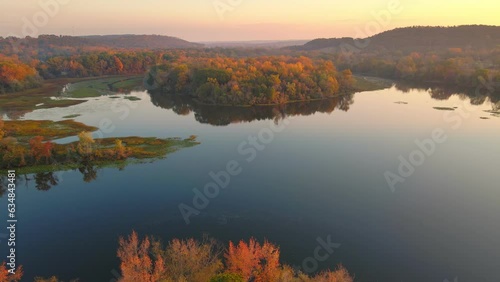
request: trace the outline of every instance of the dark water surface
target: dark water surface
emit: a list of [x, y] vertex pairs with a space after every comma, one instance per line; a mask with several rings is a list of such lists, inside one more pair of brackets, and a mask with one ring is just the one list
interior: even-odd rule
[[[179, 151], [153, 163], [131, 165], [123, 169], [109, 168], [98, 170], [96, 180], [86, 183], [79, 171], [54, 174], [60, 183], [45, 192], [34, 181], [20, 182], [17, 190], [18, 218], [17, 241], [18, 261], [24, 265], [27, 282], [35, 276], [57, 276], [64, 280], [78, 277], [83, 281], [110, 281], [119, 265], [116, 254], [118, 236], [129, 234], [133, 229], [142, 234], [156, 235], [166, 241], [175, 237], [200, 237], [205, 233], [225, 243], [253, 236], [261, 240], [265, 238], [281, 246], [282, 261], [297, 266], [314, 254], [318, 238], [340, 244], [325, 262], [318, 262], [318, 269], [333, 268], [341, 262], [360, 281], [441, 281], [500, 281], [500, 119], [485, 111], [500, 108], [488, 100], [471, 105], [470, 99], [456, 95], [446, 100], [435, 100], [425, 91], [402, 92], [393, 88], [380, 91], [360, 93], [330, 101], [265, 108], [204, 107], [160, 96], [134, 93], [143, 100], [136, 102], [101, 97], [83, 104], [63, 109], [39, 110], [26, 115], [26, 119], [60, 119], [67, 114], [82, 113], [76, 120], [98, 127], [103, 118], [111, 122], [113, 130], [103, 136], [132, 136], [183, 137], [198, 135], [201, 145]], [[208, 173], [224, 170], [229, 160], [238, 162], [242, 173], [231, 178], [229, 186], [221, 191], [198, 216], [192, 216], [189, 226], [184, 221], [178, 207], [181, 202], [192, 206], [193, 188], [201, 189], [212, 180]], [[405, 158], [422, 156], [415, 141], [430, 139], [434, 130], [440, 130], [448, 138], [442, 143], [435, 143], [435, 148], [403, 183], [397, 183], [393, 193], [384, 175], [388, 170], [397, 175], [401, 157]], [[259, 145], [260, 151], [252, 148], [247, 139], [273, 128], [284, 128]], [[459, 107], [454, 110], [439, 110], [434, 107]], [[0, 206], [6, 207], [6, 195], [0, 198]], [[2, 210], [0, 221], [5, 222], [6, 216]], [[7, 252], [2, 242], [2, 256]], [[248, 161], [254, 151], [255, 159]]]

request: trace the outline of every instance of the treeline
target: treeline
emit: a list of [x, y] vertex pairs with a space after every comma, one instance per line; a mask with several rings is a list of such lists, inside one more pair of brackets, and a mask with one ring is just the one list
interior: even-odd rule
[[362, 74], [428, 85], [430, 84], [463, 88], [463, 92], [470, 92], [482, 86], [488, 86], [493, 94], [500, 95], [500, 89], [500, 27], [495, 26], [459, 26], [455, 27], [414, 27], [400, 28], [380, 33], [368, 38], [359, 39], [347, 38], [315, 39], [301, 46], [288, 47], [282, 51], [296, 51], [301, 54], [333, 61], [341, 69], [350, 69], [357, 74]]
[[94, 52], [70, 56], [61, 56], [51, 57], [36, 67], [42, 77], [46, 79], [60, 77], [83, 77], [109, 75], [128, 74], [140, 74], [146, 72], [150, 66], [166, 61], [169, 57], [163, 57], [163, 53], [148, 51], [130, 51], [126, 52]]
[[42, 60], [52, 56], [61, 55], [72, 55], [84, 52], [109, 49], [122, 50], [130, 50], [147, 49], [151, 50], [160, 49], [193, 48], [200, 48], [204, 45], [186, 41], [179, 38], [160, 35], [121, 35], [73, 36], [41, 35], [36, 38], [30, 37], [21, 38], [11, 37], [4, 38], [0, 37], [0, 52], [9, 55], [13, 55], [22, 53], [37, 57]]
[[349, 37], [341, 38], [321, 38], [312, 40], [302, 45], [287, 47], [283, 49], [299, 51], [311, 51], [318, 50], [338, 52], [345, 50], [350, 49], [349, 45], [356, 46], [360, 49], [380, 50], [384, 50], [391, 53], [404, 52], [424, 52], [444, 50], [451, 48], [459, 48], [473, 50], [485, 50], [497, 48], [500, 43], [500, 26], [473, 25], [442, 27], [440, 26], [417, 26], [398, 28], [379, 33], [365, 38], [353, 38]]
[[128, 238], [119, 238], [119, 248], [117, 254], [121, 262], [120, 267], [123, 277], [118, 281], [125, 282], [187, 281], [194, 282], [243, 282], [247, 281], [260, 282], [311, 282], [315, 281], [322, 282], [352, 282], [353, 278], [344, 267], [340, 266], [334, 271], [328, 270], [314, 276], [310, 276], [289, 266], [280, 263], [280, 252], [279, 247], [267, 241], [262, 244], [252, 238], [247, 242], [243, 240], [236, 244], [232, 242], [225, 248], [212, 239], [205, 238], [201, 241], [190, 239], [184, 240], [174, 239], [165, 246], [159, 241], [151, 237], [146, 237], [142, 241], [134, 231]]
[[485, 92], [484, 88], [490, 88], [490, 94], [499, 96], [500, 92], [500, 54], [500, 48], [489, 50], [477, 51], [458, 48], [452, 48], [447, 50], [424, 52], [412, 52], [408, 54], [395, 53], [384, 51], [375, 51], [367, 50], [356, 52], [343, 52], [331, 54], [317, 54], [317, 56], [330, 59], [342, 68], [349, 68], [355, 73], [399, 80], [418, 83], [425, 85], [429, 84], [459, 87], [465, 92], [480, 88], [481, 92]]
[[150, 51], [144, 50], [122, 51], [107, 49], [80, 53], [75, 50], [70, 52], [70, 55], [56, 55], [44, 58], [37, 57], [36, 55], [27, 55], [29, 49], [22, 52], [18, 55], [14, 55], [8, 56], [0, 55], [0, 94], [19, 91], [39, 86], [43, 79], [48, 79], [64, 77], [76, 78], [81, 77], [89, 77], [106, 75], [139, 74], [145, 73], [152, 66], [164, 63], [191, 54], [194, 56], [199, 52], [195, 50], [191, 51]]
[[153, 68], [150, 73], [151, 84], [156, 86], [155, 88], [163, 93], [190, 96], [195, 98], [202, 103], [224, 105], [248, 105], [281, 104], [293, 101], [302, 101], [327, 98], [352, 90], [354, 80], [352, 74], [349, 70], [338, 72], [333, 63], [325, 60], [313, 60], [303, 56], [299, 57], [281, 56], [266, 56], [264, 57], [238, 59], [225, 57], [207, 58], [187, 58]]
[[14, 92], [36, 87], [41, 84], [42, 80], [34, 66], [22, 62], [15, 56], [11, 57], [7, 57], [1, 54], [0, 55], [0, 93]]
[[24, 62], [14, 57], [4, 57], [9, 66], [17, 70], [16, 74], [26, 69], [24, 76], [9, 74], [9, 69], [0, 69], [0, 93], [13, 92], [37, 86], [34, 82], [41, 82], [40, 78], [47, 79], [63, 77], [83, 77], [126, 74], [142, 74], [148, 71], [152, 76], [154, 88], [160, 88], [167, 93], [195, 96], [201, 102], [211, 104], [236, 104], [240, 105], [275, 104], [332, 97], [340, 93], [352, 90], [352, 74], [348, 71], [339, 73], [331, 61], [313, 60], [304, 56], [267, 56], [244, 58], [228, 57], [220, 53], [219, 49], [214, 50], [120, 51], [110, 50], [71, 55], [53, 56], [42, 61], [34, 59]]
[[221, 52], [221, 49], [205, 50], [194, 49], [190, 50], [158, 50], [154, 51], [142, 49], [136, 50], [125, 50], [102, 48], [71, 49], [66, 53], [62, 51], [55, 52], [50, 55], [38, 56], [37, 50], [31, 53], [29, 48], [8, 56], [0, 54], [0, 94], [19, 91], [39, 86], [43, 79], [49, 79], [65, 77], [73, 78], [109, 75], [142, 74], [154, 66], [183, 61], [187, 58], [196, 59], [222, 56], [233, 54], [228, 51]]
[[[355, 73], [425, 84], [431, 83], [459, 87], [467, 91], [488, 83], [499, 96], [500, 70], [500, 28], [488, 26], [462, 26], [458, 27], [415, 27], [395, 29], [363, 39], [342, 38], [338, 39], [316, 39], [302, 46], [280, 49], [250, 48], [229, 48], [155, 49], [151, 47], [124, 49], [110, 43], [115, 37], [78, 38], [74, 37], [42, 36], [36, 39], [32, 38], [18, 39], [14, 38], [0, 39], [0, 75], [0, 93], [13, 92], [38, 86], [42, 79], [65, 77], [81, 77], [128, 74], [141, 74], [151, 70], [153, 88], [160, 87], [164, 92], [182, 94], [188, 92], [204, 103], [215, 104], [273, 104], [296, 100], [307, 100], [331, 96], [349, 89], [349, 78], [336, 70], [329, 60], [340, 70], [351, 70]], [[123, 36], [118, 38], [130, 46], [132, 37]], [[147, 37], [152, 43], [166, 38]]]
[[[126, 238], [120, 237], [117, 255], [120, 260], [121, 276], [117, 282], [261, 282], [351, 282], [355, 280], [341, 264], [334, 270], [327, 270], [314, 275], [309, 275], [280, 262], [280, 251], [278, 246], [267, 241], [261, 243], [252, 238], [247, 242], [243, 240], [237, 243], [229, 242], [227, 248], [213, 239], [205, 237], [200, 241], [192, 239], [181, 240], [173, 239], [165, 246], [158, 240], [152, 237], [146, 237], [141, 239], [135, 231]], [[0, 267], [0, 282], [6, 281], [19, 282], [23, 275], [22, 266], [15, 275], [8, 275], [4, 262]], [[54, 276], [49, 278], [35, 277], [34, 282], [57, 282], [61, 280]]]

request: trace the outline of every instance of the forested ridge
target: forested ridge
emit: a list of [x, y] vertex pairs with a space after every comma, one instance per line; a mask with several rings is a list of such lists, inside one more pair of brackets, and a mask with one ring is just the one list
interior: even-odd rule
[[[464, 92], [473, 92], [482, 86], [488, 88], [489, 95], [500, 96], [500, 26], [461, 26], [457, 27], [418, 27], [400, 28], [378, 34], [366, 39], [360, 44], [360, 39], [345, 38], [337, 39], [316, 39], [302, 46], [281, 49], [265, 48], [199, 48], [200, 45], [190, 43], [179, 49], [171, 45], [158, 43], [173, 38], [152, 36], [101, 36], [78, 37], [45, 35], [38, 38], [0, 38], [0, 94], [19, 91], [39, 86], [45, 79], [90, 77], [107, 75], [142, 74], [154, 82], [154, 90], [160, 89], [166, 93], [191, 96], [206, 104], [243, 104], [247, 105], [285, 103], [289, 101], [318, 99], [332, 96], [350, 90], [349, 69], [352, 73], [405, 81], [425, 85], [441, 85], [458, 88]], [[142, 43], [133, 44], [138, 38]]]
[[398, 52], [436, 51], [451, 48], [489, 49], [498, 47], [500, 44], [500, 26], [473, 25], [465, 25], [448, 27], [418, 26], [399, 28], [383, 32], [364, 38], [352, 38], [348, 37], [340, 38], [320, 38], [312, 40], [302, 45], [283, 48], [299, 51], [309, 51], [325, 49], [336, 50], [338, 51], [347, 44], [355, 45], [362, 49], [382, 49], [387, 51]]
[[465, 91], [473, 91], [482, 85], [487, 85], [490, 89], [491, 94], [500, 95], [500, 69], [500, 27], [493, 26], [470, 25], [451, 27], [427, 27], [423, 26], [400, 28], [380, 33], [368, 38], [357, 39], [347, 38], [315, 39], [301, 46], [288, 47], [287, 50], [318, 57], [333, 61], [341, 69], [350, 69], [355, 73], [406, 81], [428, 85], [432, 84], [459, 87]]

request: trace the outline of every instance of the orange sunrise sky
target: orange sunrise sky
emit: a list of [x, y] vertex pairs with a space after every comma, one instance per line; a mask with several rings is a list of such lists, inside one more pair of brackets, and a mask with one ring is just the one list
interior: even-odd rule
[[43, 34], [83, 35], [104, 34], [157, 34], [175, 36], [191, 41], [228, 41], [306, 39], [321, 37], [359, 37], [398, 27], [418, 25], [440, 25], [444, 26], [468, 24], [499, 25], [500, 2], [493, 0], [478, 1], [392, 0], [351, 1], [303, 0], [185, 0], [181, 1], [147, 0], [140, 1], [126, 0], [39, 0], [26, 0], [20, 1], [0, 0], [0, 36], [15, 36], [20, 37]]

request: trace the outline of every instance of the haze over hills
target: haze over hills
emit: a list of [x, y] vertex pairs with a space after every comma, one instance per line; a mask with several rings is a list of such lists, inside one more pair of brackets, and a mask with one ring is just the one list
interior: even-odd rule
[[90, 44], [101, 45], [113, 48], [131, 48], [129, 49], [138, 48], [158, 49], [167, 48], [196, 48], [203, 47], [202, 44], [190, 42], [179, 38], [169, 36], [157, 35], [131, 35], [106, 35], [84, 36], [80, 38], [87, 39]]
[[259, 40], [257, 41], [221, 41], [199, 42], [203, 44], [208, 47], [236, 48], [240, 47], [251, 48], [281, 48], [299, 45], [303, 45], [311, 40]]
[[134, 35], [130, 34], [118, 35], [63, 36], [51, 35], [41, 35], [37, 38], [28, 37], [24, 38], [0, 38], [0, 50], [9, 54], [9, 45], [36, 46], [40, 49], [55, 49], [101, 47], [116, 49], [179, 49], [211, 47], [236, 48], [240, 47], [251, 48], [279, 48], [292, 51], [327, 51], [336, 52], [355, 47], [359, 49], [369, 48], [371, 50], [400, 51], [429, 51], [441, 49], [456, 48], [468, 49], [495, 48], [500, 45], [500, 26], [470, 25], [451, 27], [426, 27], [422, 26], [399, 28], [383, 32], [367, 38], [355, 39], [350, 37], [336, 38], [320, 38], [309, 41], [305, 40], [244, 41], [206, 42], [197, 43], [191, 42], [175, 37], [159, 35]]
[[7, 45], [13, 42], [17, 45], [45, 47], [66, 47], [75, 48], [96, 47], [100, 47], [122, 49], [169, 49], [192, 48], [199, 48], [204, 46], [198, 43], [193, 43], [179, 38], [160, 35], [137, 35], [127, 34], [125, 35], [103, 35], [81, 36], [68, 36], [46, 35], [41, 35], [37, 38], [28, 37], [20, 39], [18, 38], [10, 38], [2, 39], [0, 36], [0, 47]]
[[357, 39], [346, 37], [342, 38], [318, 39], [313, 40], [305, 44], [291, 47], [286, 47], [286, 49], [297, 51], [313, 51], [317, 50], [332, 51], [343, 51], [342, 48], [349, 48], [349, 46], [355, 46], [360, 49], [367, 48], [368, 43], [370, 50], [381, 49], [392, 51], [430, 51], [438, 49], [457, 48], [469, 49], [488, 48], [494, 48], [500, 45], [500, 26], [470, 25], [450, 27], [428, 27], [422, 26], [399, 28], [383, 32], [367, 38], [361, 39]]

